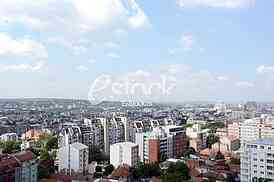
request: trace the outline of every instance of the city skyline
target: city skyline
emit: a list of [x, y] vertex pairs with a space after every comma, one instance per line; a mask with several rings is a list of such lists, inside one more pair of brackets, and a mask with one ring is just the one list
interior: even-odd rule
[[[169, 94], [165, 95], [154, 90], [149, 94], [141, 93], [139, 99], [145, 101], [171, 102], [198, 101], [246, 101], [250, 100], [261, 101], [274, 101], [273, 84], [274, 80], [273, 43], [273, 27], [272, 22], [274, 2], [270, 1], [242, 0], [177, 0], [152, 2], [143, 0], [103, 0], [99, 1], [71, 0], [48, 0], [41, 2], [11, 0], [0, 0], [0, 85], [1, 93], [0, 98], [67, 98], [88, 99], [91, 86], [97, 78], [103, 75], [108, 75], [112, 82], [119, 84], [123, 86], [125, 78], [134, 81], [139, 84], [144, 84], [146, 88], [152, 83], [161, 83], [164, 75], [169, 85], [175, 85]], [[101, 95], [112, 96], [114, 100], [123, 100], [126, 92], [120, 94], [105, 92]]]

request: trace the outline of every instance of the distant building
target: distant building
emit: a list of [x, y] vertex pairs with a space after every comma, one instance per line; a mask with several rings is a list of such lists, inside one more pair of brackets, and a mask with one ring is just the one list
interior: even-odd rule
[[258, 140], [256, 139], [270, 138], [274, 138], [274, 118], [269, 116], [263, 115], [261, 117], [257, 118], [250, 119], [243, 121], [245, 122], [240, 123], [240, 136], [241, 146], [244, 147], [245, 143], [251, 141]]
[[238, 122], [234, 122], [230, 124], [228, 124], [227, 132], [228, 130], [228, 136], [234, 136], [238, 138], [240, 138], [240, 124]]
[[37, 177], [38, 171], [38, 163], [33, 153], [29, 151], [25, 151], [23, 152], [22, 152], [10, 155], [0, 155], [0, 181], [3, 182], [36, 182], [38, 181]]
[[132, 167], [133, 166], [135, 166], [139, 160], [137, 159], [139, 158], [138, 153], [138, 145], [130, 142], [120, 142], [122, 143], [117, 143], [110, 146], [110, 163], [115, 166], [116, 169], [119, 165], [126, 164]]
[[191, 147], [197, 151], [199, 151], [207, 147], [207, 141], [208, 131], [210, 130], [206, 129], [202, 130], [201, 125], [199, 124], [195, 124], [191, 127], [186, 129], [186, 134], [189, 139], [190, 147]]
[[43, 135], [48, 133], [48, 131], [44, 131], [40, 129], [31, 129], [26, 132], [22, 134], [22, 139], [27, 140], [37, 140]]
[[243, 150], [241, 154], [241, 182], [246, 182], [259, 181], [259, 179], [263, 179], [262, 181], [266, 179], [271, 180], [269, 181], [274, 181], [274, 165], [273, 167], [274, 161], [274, 139], [268, 139], [264, 138], [266, 139], [260, 139], [253, 141], [247, 142], [245, 146], [244, 145]]
[[15, 141], [19, 138], [18, 137], [16, 133], [7, 133], [5, 134], [4, 134], [0, 136], [0, 140], [5, 141]]
[[60, 147], [58, 152], [59, 166], [59, 172], [64, 172], [68, 174], [75, 174], [86, 173], [88, 169], [88, 156], [89, 152], [88, 150], [88, 146], [85, 145], [80, 143], [72, 143], [74, 144], [67, 145], [61, 148]]
[[215, 151], [219, 151], [223, 154], [228, 154], [238, 150], [240, 147], [240, 142], [239, 138], [238, 138], [234, 136], [222, 136], [221, 138], [220, 136], [219, 142], [216, 143], [212, 145], [212, 149]]

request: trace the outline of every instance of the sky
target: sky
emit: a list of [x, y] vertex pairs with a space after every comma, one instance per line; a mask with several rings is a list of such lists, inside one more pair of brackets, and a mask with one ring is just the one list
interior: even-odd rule
[[188, 101], [274, 101], [274, 7], [274, 0], [144, 0], [42, 0], [38, 1], [28, 0], [0, 0], [0, 98], [66, 98], [100, 100], [127, 100], [134, 99], [148, 101], [175, 101], [179, 102]]

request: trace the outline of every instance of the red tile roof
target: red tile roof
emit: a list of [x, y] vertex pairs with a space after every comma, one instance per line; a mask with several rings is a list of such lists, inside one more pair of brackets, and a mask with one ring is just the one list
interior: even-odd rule
[[112, 172], [111, 176], [116, 177], [129, 177], [130, 173], [130, 171], [129, 166], [125, 165], [121, 165], [123, 166], [120, 166]]

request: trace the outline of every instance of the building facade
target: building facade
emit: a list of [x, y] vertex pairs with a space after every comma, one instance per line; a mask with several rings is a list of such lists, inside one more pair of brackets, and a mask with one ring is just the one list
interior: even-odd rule
[[117, 143], [110, 146], [110, 162], [116, 169], [119, 165], [126, 164], [132, 167], [137, 165], [138, 161], [139, 161], [139, 157], [138, 153], [139, 149], [138, 150], [138, 145], [130, 142], [120, 142], [122, 143]]
[[88, 159], [89, 153], [88, 146], [85, 145], [80, 143], [72, 143], [74, 144], [67, 145], [61, 148], [60, 147], [58, 152], [59, 166], [59, 172], [64, 172], [67, 174], [84, 174], [87, 172], [88, 168]]
[[265, 138], [266, 139], [260, 139], [253, 141], [247, 142], [243, 148], [241, 155], [241, 182], [251, 182], [255, 181], [264, 180], [274, 181], [274, 140], [273, 138], [269, 139]]

